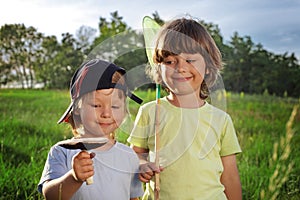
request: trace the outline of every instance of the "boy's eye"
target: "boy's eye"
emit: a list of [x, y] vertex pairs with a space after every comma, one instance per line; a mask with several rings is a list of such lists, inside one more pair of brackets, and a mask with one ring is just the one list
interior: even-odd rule
[[186, 62], [188, 63], [192, 63], [196, 61], [197, 60], [191, 59], [187, 59]]
[[[100, 108], [103, 107], [99, 104], [90, 104], [91, 107], [96, 108]], [[111, 108], [114, 109], [118, 109], [121, 107], [118, 105], [111, 105]]]
[[119, 109], [121, 107], [118, 105], [112, 105], [111, 107], [114, 109]]
[[92, 107], [97, 108], [101, 107], [101, 105], [93, 104], [91, 104]]
[[167, 65], [171, 65], [175, 63], [177, 61], [173, 60], [167, 60], [163, 61], [163, 64]]

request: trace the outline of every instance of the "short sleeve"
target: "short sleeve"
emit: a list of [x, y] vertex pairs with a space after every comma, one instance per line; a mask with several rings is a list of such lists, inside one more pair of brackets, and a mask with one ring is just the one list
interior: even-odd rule
[[145, 109], [142, 107], [141, 106], [136, 117], [135, 123], [130, 136], [129, 137], [127, 141], [133, 145], [142, 148], [149, 149], [148, 144], [148, 139], [149, 133], [153, 132], [153, 123], [151, 123], [151, 119], [148, 113], [149, 113], [148, 109]]
[[130, 198], [132, 198], [141, 197], [143, 194], [143, 190], [141, 182], [140, 182], [138, 177], [138, 173], [134, 173], [132, 176], [130, 191]]
[[240, 147], [236, 133], [231, 117], [227, 114], [226, 117], [224, 124], [224, 127], [221, 136], [221, 149], [220, 154], [221, 156], [225, 156], [235, 154], [242, 152]]
[[52, 180], [60, 177], [70, 170], [68, 165], [72, 164], [68, 162], [66, 150], [66, 149], [63, 148], [58, 146], [52, 146], [50, 150], [47, 157], [42, 175], [40, 181], [38, 185], [38, 190], [41, 194], [42, 188], [45, 181]]

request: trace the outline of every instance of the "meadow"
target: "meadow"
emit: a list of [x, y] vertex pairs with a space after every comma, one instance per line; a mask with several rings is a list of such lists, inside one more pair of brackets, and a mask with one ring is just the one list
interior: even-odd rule
[[[259, 95], [235, 94], [227, 92], [226, 97], [227, 111], [232, 117], [243, 152], [237, 156], [243, 192], [243, 199], [267, 199], [274, 199], [293, 200], [300, 199], [300, 153], [299, 149], [300, 139], [300, 114], [299, 99], [283, 98], [267, 95]], [[52, 90], [0, 90], [0, 199], [44, 199], [37, 191], [37, 187], [49, 149], [52, 145], [61, 140], [71, 137], [70, 128], [65, 124], [57, 125], [56, 122], [69, 104], [69, 95], [68, 91]], [[146, 102], [155, 98], [154, 92], [149, 90], [135, 92]], [[125, 131], [131, 127], [129, 122], [118, 135], [118, 140], [125, 143], [127, 135]], [[131, 121], [138, 110], [138, 106], [130, 101], [129, 105], [132, 116]]]

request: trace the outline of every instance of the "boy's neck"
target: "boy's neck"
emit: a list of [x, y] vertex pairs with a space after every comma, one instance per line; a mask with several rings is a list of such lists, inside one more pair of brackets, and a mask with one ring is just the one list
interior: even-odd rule
[[111, 148], [116, 144], [116, 140], [114, 139], [107, 138], [110, 140], [106, 143], [106, 144], [102, 146], [95, 149], [95, 150], [104, 151], [105, 151]]
[[171, 93], [167, 96], [167, 100], [173, 105], [177, 107], [186, 108], [198, 108], [202, 107], [205, 103], [205, 101], [204, 100], [199, 97], [201, 96], [195, 96], [195, 93], [182, 95], [177, 95], [173, 93]]
[[[107, 138], [108, 140], [108, 142], [100, 147], [99, 147], [93, 150], [107, 151], [105, 150], [107, 150], [114, 146], [116, 144], [116, 140], [114, 136], [114, 133], [110, 133], [112, 134], [107, 134], [102, 136], [103, 138]], [[81, 136], [87, 138], [92, 138], [96, 136], [89, 134], [85, 134]]]

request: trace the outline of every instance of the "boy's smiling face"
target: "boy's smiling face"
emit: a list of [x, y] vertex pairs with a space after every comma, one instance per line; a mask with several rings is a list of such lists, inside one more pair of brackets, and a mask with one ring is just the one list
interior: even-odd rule
[[89, 93], [83, 97], [81, 106], [78, 111], [81, 118], [81, 121], [84, 129], [84, 133], [83, 137], [102, 137], [107, 136], [120, 126], [126, 114], [125, 96], [123, 91], [118, 89], [114, 89], [103, 89], [99, 90]]
[[173, 56], [169, 56], [165, 58], [161, 64], [162, 80], [171, 91], [172, 92], [177, 95], [181, 95], [190, 94], [195, 92], [199, 93], [200, 91], [201, 83], [203, 82], [203, 78], [205, 74], [205, 70], [206, 66], [204, 59], [201, 54], [197, 53], [198, 54], [192, 54], [183, 53]]

